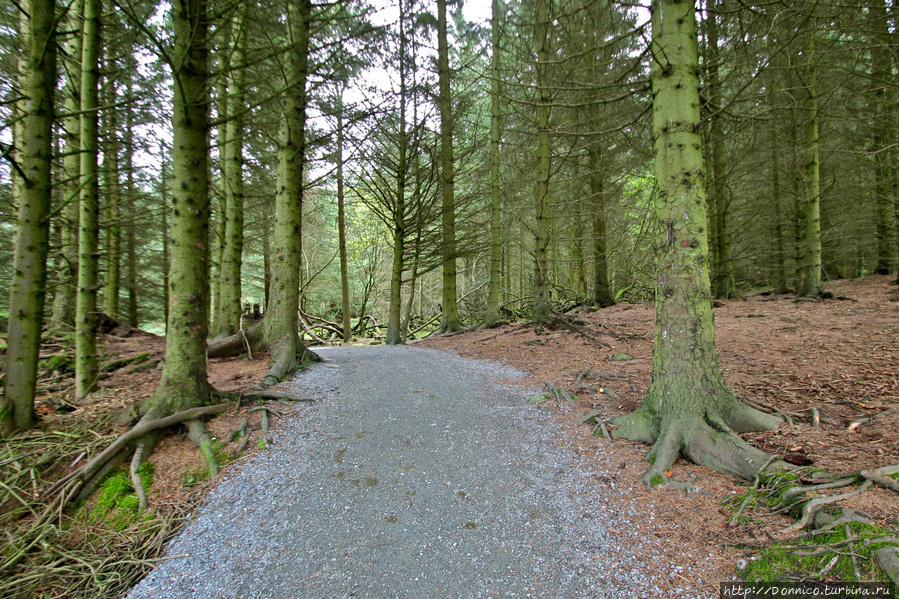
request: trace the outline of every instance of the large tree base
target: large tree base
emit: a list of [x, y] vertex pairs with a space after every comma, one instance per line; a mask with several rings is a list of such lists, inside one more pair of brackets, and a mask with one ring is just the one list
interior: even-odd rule
[[270, 386], [278, 383], [295, 370], [297, 365], [309, 361], [315, 362], [321, 360], [319, 356], [299, 343], [290, 343], [287, 337], [282, 337], [272, 342], [266, 341], [264, 320], [251, 327], [228, 337], [217, 338], [210, 341], [207, 346], [207, 354], [208, 358], [233, 357], [245, 354], [251, 355], [255, 352], [267, 351], [271, 353], [270, 369], [262, 381], [265, 385]]
[[680, 456], [717, 471], [752, 481], [764, 469], [782, 464], [766, 453], [745, 442], [737, 433], [776, 429], [783, 421], [778, 417], [755, 410], [729, 393], [720, 401], [695, 402], [701, 407], [694, 410], [678, 410], [671, 413], [660, 413], [651, 407], [656, 403], [648, 400], [634, 412], [612, 419], [610, 424], [614, 426], [612, 437], [649, 443], [653, 446], [646, 458], [652, 466], [641, 480], [649, 486], [664, 483], [667, 479], [666, 473]]

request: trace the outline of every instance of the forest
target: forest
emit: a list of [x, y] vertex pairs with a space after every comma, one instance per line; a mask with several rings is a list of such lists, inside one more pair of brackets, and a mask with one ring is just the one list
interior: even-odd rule
[[[481, 330], [512, 322], [585, 333], [571, 310], [656, 302], [654, 379], [641, 406], [608, 422], [613, 437], [652, 443], [646, 485], [664, 481], [678, 456], [749, 481], [777, 460], [735, 434], [777, 428], [780, 417], [741, 403], [723, 381], [714, 336], [712, 305], [760, 292], [809, 302], [833, 299], [826, 282], [884, 274], [895, 282], [899, 258], [899, 113], [899, 5], [894, 1], [768, 0], [632, 1], [618, 0], [494, 0], [486, 2], [255, 0], [28, 0], [3, 0], [0, 15], [0, 280], [10, 281], [0, 297], [4, 360], [0, 434], [11, 441], [43, 428], [35, 399], [62, 390], [69, 411], [93, 395], [111, 366], [102, 353], [103, 335], [116, 328], [166, 337], [158, 388], [133, 407], [128, 431], [88, 450], [86, 462], [39, 491], [52, 513], [90, 495], [115, 464], [130, 460], [129, 478], [143, 510], [148, 506], [140, 476], [166, 428], [184, 424], [214, 477], [221, 460], [204, 419], [225, 411], [229, 393], [208, 382], [209, 359], [266, 353], [270, 358], [251, 397], [297, 401], [291, 394], [269, 389], [316, 356], [309, 345], [371, 339], [388, 344]], [[0, 569], [11, 572], [42, 536], [31, 531]], [[688, 408], [675, 414], [661, 399], [673, 396]]]

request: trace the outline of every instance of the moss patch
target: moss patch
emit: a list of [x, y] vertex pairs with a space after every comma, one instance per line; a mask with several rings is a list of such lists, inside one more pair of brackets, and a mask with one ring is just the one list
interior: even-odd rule
[[752, 582], [776, 582], [804, 580], [854, 582], [871, 581], [888, 581], [874, 559], [874, 553], [883, 546], [899, 546], [894, 540], [892, 531], [874, 525], [858, 523], [850, 523], [831, 531], [814, 533], [791, 542], [774, 545], [759, 552], [750, 558], [740, 574], [745, 580]]
[[[129, 473], [119, 470], [108, 477], [101, 487], [97, 495], [96, 504], [87, 517], [91, 523], [98, 523], [105, 520], [113, 529], [122, 530], [140, 519], [139, 504]], [[155, 467], [151, 462], [146, 462], [141, 467], [139, 472], [144, 488], [148, 489], [151, 485]]]

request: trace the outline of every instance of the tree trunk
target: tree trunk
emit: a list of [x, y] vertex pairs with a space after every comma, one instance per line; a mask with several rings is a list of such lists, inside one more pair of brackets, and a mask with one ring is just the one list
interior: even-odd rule
[[594, 280], [593, 301], [595, 306], [602, 308], [610, 306], [614, 304], [608, 280], [607, 264], [605, 206], [605, 193], [603, 175], [603, 168], [598, 139], [588, 145], [589, 171], [589, 180], [592, 203], [593, 249]]
[[441, 247], [443, 274], [442, 297], [442, 319], [439, 331], [443, 333], [455, 332], [462, 329], [462, 323], [458, 314], [456, 276], [455, 202], [454, 185], [453, 121], [448, 50], [446, 4], [446, 0], [437, 0], [438, 24], [437, 30], [438, 44], [438, 96], [437, 101], [440, 114], [441, 163], [440, 180], [442, 199], [442, 243]]
[[[136, 218], [135, 201], [137, 191], [134, 180], [134, 140], [133, 136], [134, 120], [134, 107], [128, 106], [126, 116], [126, 127], [124, 133], [126, 182], [126, 204], [129, 217], [126, 226], [126, 245], [128, 269], [126, 285], [128, 294], [128, 311], [127, 315], [128, 325], [137, 329], [139, 325], [137, 278]], [[136, 62], [132, 53], [125, 56], [126, 66], [126, 95], [130, 98], [134, 91], [133, 78], [136, 69]]]
[[81, 145], [80, 163], [81, 181], [79, 228], [79, 258], [76, 312], [76, 398], [82, 398], [95, 389], [98, 375], [96, 335], [98, 278], [99, 216], [98, 151], [98, 116], [99, 58], [101, 50], [100, 26], [101, 0], [84, 0], [80, 129]]
[[716, 260], [713, 265], [715, 280], [713, 286], [716, 297], [725, 299], [732, 296], [734, 280], [732, 256], [732, 241], [729, 225], [729, 191], [727, 183], [727, 170], [725, 162], [725, 145], [721, 111], [723, 105], [719, 73], [718, 26], [718, 8], [719, 0], [710, 0], [707, 18], [705, 22], [707, 26], [708, 62], [710, 118], [709, 136], [711, 149], [710, 158], [711, 200], [708, 204], [715, 207], [712, 217], [715, 221], [715, 237], [710, 240], [715, 246]]
[[399, 104], [399, 134], [397, 151], [398, 155], [396, 174], [396, 187], [395, 198], [393, 202], [390, 226], [392, 230], [393, 252], [389, 295], [388, 300], [388, 316], [385, 343], [391, 345], [401, 343], [402, 279], [404, 263], [406, 228], [406, 183], [408, 175], [408, 159], [406, 117], [407, 96], [406, 73], [406, 35], [404, 29], [405, 20], [403, 2], [399, 1]]
[[68, 116], [64, 119], [65, 139], [65, 151], [63, 159], [63, 170], [65, 183], [63, 187], [63, 201], [65, 205], [62, 215], [62, 224], [60, 233], [61, 259], [58, 271], [58, 283], [54, 296], [52, 320], [57, 325], [74, 328], [76, 295], [78, 248], [78, 238], [80, 163], [80, 123], [77, 115], [80, 110], [81, 61], [83, 0], [78, 0], [71, 5], [68, 12], [67, 29], [72, 32], [66, 44], [65, 54], [71, 58], [64, 63], [65, 81], [65, 111]]
[[227, 120], [229, 108], [228, 87], [228, 70], [230, 65], [231, 39], [232, 30], [230, 20], [225, 20], [216, 36], [217, 46], [212, 53], [218, 75], [215, 80], [215, 108], [218, 121], [216, 133], [219, 157], [218, 164], [218, 180], [217, 209], [213, 209], [211, 213], [212, 224], [211, 259], [210, 299], [211, 303], [212, 330], [214, 335], [217, 327], [215, 320], [219, 317], [219, 307], [222, 282], [222, 264], [227, 235], [228, 195], [227, 175], [224, 154], [224, 144], [227, 137]]
[[[106, 247], [106, 274], [104, 283], [103, 313], [114, 319], [119, 319], [119, 295], [121, 275], [121, 225], [122, 221], [119, 154], [118, 131], [119, 126], [117, 108], [111, 107], [105, 111], [104, 125], [106, 130], [103, 157], [103, 171], [105, 183]], [[115, 103], [116, 82], [109, 77], [105, 86], [105, 104], [112, 107]]]
[[491, 9], [491, 92], [490, 151], [490, 196], [491, 202], [490, 225], [490, 270], [489, 287], [485, 319], [485, 325], [489, 327], [499, 320], [501, 283], [502, 279], [502, 223], [500, 181], [500, 120], [501, 116], [500, 101], [500, 66], [499, 62], [500, 28], [500, 0], [492, 0]]
[[246, 37], [243, 11], [247, 10], [247, 4], [243, 3], [235, 15], [231, 27], [233, 45], [229, 79], [227, 105], [231, 114], [227, 114], [228, 122], [219, 129], [224, 131], [224, 139], [219, 142], [224, 166], [225, 218], [225, 230], [220, 264], [219, 291], [212, 334], [217, 337], [231, 335], [239, 331], [241, 311], [241, 274], [244, 239], [244, 208], [243, 153], [244, 120], [243, 116], [245, 69], [240, 66], [244, 63]]
[[49, 226], [48, 219], [51, 197], [52, 128], [54, 111], [54, 93], [56, 84], [55, 3], [51, 0], [31, 0], [27, 5], [29, 16], [26, 45], [28, 60], [24, 81], [24, 123], [20, 161], [22, 172], [10, 295], [4, 392], [0, 400], [0, 436], [7, 436], [15, 430], [26, 430], [32, 426], [34, 417], [33, 403], [46, 289], [46, 266], [49, 242]]
[[767, 460], [768, 455], [744, 442], [734, 432], [776, 428], [781, 420], [745, 406], [726, 386], [719, 366], [711, 301], [706, 223], [697, 72], [698, 60], [694, 3], [681, 0], [654, 0], [652, 6], [653, 56], [657, 57], [652, 68], [654, 160], [658, 189], [653, 200], [661, 231], [657, 256], [657, 278], [652, 380], [646, 398], [635, 412], [614, 419], [614, 436], [654, 444], [649, 456], [652, 466], [642, 480], [649, 485], [664, 482], [665, 474], [681, 453], [696, 463], [751, 480]]
[[341, 285], [342, 326], [344, 342], [349, 343], [352, 338], [352, 332], [349, 281], [346, 226], [343, 160], [344, 132], [343, 109], [343, 96], [346, 84], [342, 82], [338, 94], [337, 127], [337, 197], [338, 219], [338, 235]]
[[164, 364], [159, 387], [149, 400], [142, 422], [160, 418], [190, 407], [207, 404], [210, 399], [210, 387], [207, 381], [206, 357], [209, 299], [209, 182], [208, 159], [209, 85], [207, 40], [208, 36], [207, 0], [176, 0], [171, 7], [174, 30], [174, 63], [172, 76], [174, 80], [173, 114], [171, 262], [169, 272], [169, 304]]
[[309, 28], [311, 17], [311, 0], [289, 0], [287, 17], [288, 38], [292, 48], [286, 56], [288, 83], [291, 87], [282, 103], [283, 111], [279, 145], [273, 257], [271, 267], [271, 282], [269, 286], [269, 301], [263, 323], [265, 343], [271, 351], [272, 364], [265, 381], [272, 384], [280, 380], [297, 365], [297, 356], [305, 351], [298, 337], [298, 323], [300, 268], [302, 261], [302, 210], [305, 157], [306, 86], [308, 74]]
[[536, 24], [535, 41], [537, 57], [536, 67], [537, 79], [537, 167], [535, 191], [535, 245], [534, 256], [535, 260], [534, 275], [535, 303], [533, 319], [536, 323], [546, 323], [553, 317], [548, 278], [548, 263], [547, 256], [549, 241], [548, 204], [551, 160], [549, 127], [550, 105], [549, 81], [547, 75], [549, 56], [549, 10], [547, 0], [536, 0]]
[[167, 326], [169, 314], [170, 294], [170, 241], [169, 218], [170, 210], [169, 205], [166, 166], [164, 162], [161, 171], [160, 184], [161, 208], [161, 231], [163, 251], [163, 290], [166, 325]]
[[269, 294], [271, 282], [271, 238], [272, 230], [270, 220], [267, 215], [263, 217], [262, 233], [261, 231], [263, 254], [263, 273], [264, 295], [264, 304], [266, 312], [269, 304]]
[[823, 290], [821, 274], [822, 254], [820, 218], [820, 167], [819, 144], [817, 88], [817, 73], [814, 36], [816, 27], [813, 18], [809, 16], [804, 18], [801, 28], [804, 43], [803, 54], [804, 101], [805, 133], [804, 144], [805, 162], [803, 166], [804, 184], [803, 206], [804, 278], [802, 287], [797, 291], [801, 296], [819, 296]]
[[874, 171], [875, 179], [874, 192], [875, 196], [877, 239], [877, 260], [876, 273], [881, 274], [889, 274], [897, 272], [897, 262], [893, 207], [895, 200], [891, 169], [894, 150], [893, 143], [891, 110], [893, 104], [887, 90], [892, 74], [887, 13], [884, 0], [871, 0], [869, 8], [869, 43], [871, 59], [871, 78], [872, 84], [870, 114], [874, 129], [872, 139], [872, 150], [875, 166]]

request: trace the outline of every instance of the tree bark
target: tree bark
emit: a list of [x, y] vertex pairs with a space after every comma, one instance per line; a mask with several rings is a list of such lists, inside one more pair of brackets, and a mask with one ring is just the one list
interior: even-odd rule
[[104, 104], [112, 107], [106, 110], [104, 120], [105, 130], [103, 156], [103, 169], [105, 193], [106, 246], [105, 250], [106, 266], [103, 300], [103, 313], [114, 319], [119, 319], [119, 301], [121, 276], [122, 204], [120, 181], [120, 172], [118, 132], [119, 124], [117, 110], [114, 106], [116, 95], [116, 82], [111, 78], [106, 79]]
[[894, 152], [891, 111], [893, 103], [887, 91], [892, 74], [892, 68], [889, 45], [890, 34], [888, 28], [887, 11], [883, 0], [871, 0], [868, 11], [869, 21], [869, 42], [871, 61], [871, 76], [872, 86], [870, 104], [870, 112], [874, 129], [871, 146], [875, 166], [874, 170], [875, 180], [874, 188], [877, 232], [877, 260], [876, 273], [881, 274], [889, 274], [897, 272], [896, 235], [894, 229], [894, 215], [893, 207], [896, 201], [891, 170]]
[[547, 255], [549, 243], [549, 227], [547, 214], [549, 197], [550, 169], [551, 165], [549, 123], [551, 101], [547, 73], [549, 57], [549, 10], [547, 0], [536, 0], [536, 25], [535, 40], [537, 59], [536, 63], [537, 83], [537, 176], [535, 188], [535, 247], [534, 254], [535, 264], [534, 271], [535, 303], [533, 320], [538, 323], [546, 323], [552, 318], [552, 309], [548, 279], [548, 264]]
[[24, 81], [24, 122], [20, 162], [24, 177], [21, 182], [10, 294], [4, 393], [0, 401], [0, 436], [7, 436], [15, 430], [26, 430], [32, 426], [34, 417], [33, 404], [46, 290], [46, 265], [49, 248], [49, 226], [48, 219], [51, 197], [52, 128], [54, 112], [54, 93], [56, 84], [55, 3], [51, 0], [31, 0], [27, 5], [29, 16], [27, 42], [28, 61]]
[[298, 337], [298, 323], [300, 268], [302, 261], [302, 208], [304, 176], [305, 134], [309, 41], [309, 25], [311, 18], [311, 0], [289, 0], [287, 18], [289, 43], [291, 47], [287, 54], [286, 71], [290, 88], [282, 104], [282, 117], [278, 155], [278, 165], [273, 256], [271, 262], [271, 282], [269, 286], [269, 301], [263, 323], [265, 330], [265, 342], [271, 351], [272, 364], [265, 381], [273, 384], [281, 379], [297, 365], [297, 357], [305, 351]]
[[798, 293], [803, 296], [819, 296], [823, 290], [821, 274], [822, 256], [820, 213], [820, 169], [816, 58], [815, 53], [815, 32], [816, 26], [811, 16], [805, 16], [801, 28], [803, 36], [803, 59], [804, 99], [803, 103], [805, 122], [803, 179], [804, 185], [803, 203], [804, 281]]
[[[135, 204], [137, 191], [134, 180], [134, 140], [133, 136], [134, 120], [134, 107], [128, 106], [126, 114], [126, 127], [124, 133], [125, 166], [126, 172], [126, 208], [129, 216], [125, 231], [126, 235], [126, 247], [128, 268], [126, 283], [128, 299], [127, 322], [133, 328], [138, 328], [139, 324], [137, 277], [136, 215]], [[126, 72], [125, 76], [127, 97], [132, 97], [134, 88], [133, 81], [136, 64], [133, 54], [127, 54], [125, 58], [126, 64]]]
[[448, 47], [446, 0], [437, 0], [438, 74], [438, 96], [437, 101], [440, 114], [441, 163], [440, 182], [442, 201], [442, 243], [441, 247], [442, 261], [442, 318], [439, 332], [446, 333], [454, 332], [462, 329], [462, 323], [458, 313], [456, 273], [455, 205], [454, 184], [453, 120]]
[[592, 204], [593, 248], [594, 281], [593, 298], [594, 305], [601, 308], [607, 307], [614, 304], [608, 280], [607, 258], [605, 191], [602, 160], [600, 152], [599, 140], [594, 140], [588, 146], [589, 170], [589, 180]]
[[235, 15], [231, 25], [233, 45], [227, 94], [227, 105], [230, 112], [227, 123], [219, 129], [224, 130], [224, 139], [219, 143], [224, 165], [225, 223], [223, 247], [219, 269], [219, 292], [212, 332], [213, 336], [226, 336], [236, 333], [239, 329], [242, 309], [241, 300], [241, 274], [244, 239], [244, 200], [243, 155], [244, 120], [243, 116], [245, 71], [241, 66], [244, 62], [246, 38], [244, 14], [249, 4], [243, 3]]
[[99, 61], [101, 50], [100, 23], [101, 5], [100, 0], [84, 0], [80, 128], [81, 148], [80, 158], [81, 184], [79, 223], [79, 257], [76, 311], [76, 398], [82, 398], [95, 389], [98, 375], [96, 335], [97, 313], [99, 229], [98, 132], [99, 82]]
[[80, 123], [77, 115], [80, 110], [81, 60], [83, 0], [79, 0], [70, 5], [66, 27], [71, 32], [66, 45], [65, 55], [71, 57], [64, 63], [65, 83], [64, 92], [65, 96], [64, 105], [67, 116], [64, 121], [65, 139], [65, 153], [63, 159], [63, 170], [65, 183], [63, 187], [63, 200], [66, 204], [62, 214], [62, 222], [60, 239], [61, 257], [58, 274], [59, 282], [54, 294], [52, 320], [55, 324], [75, 328], [75, 313], [78, 253], [78, 236], [80, 168]]
[[718, 361], [711, 300], [706, 223], [697, 71], [698, 59], [694, 3], [681, 0], [654, 0], [652, 6], [652, 48], [655, 59], [652, 70], [654, 159], [658, 188], [653, 199], [661, 231], [657, 255], [657, 277], [652, 380], [646, 397], [636, 412], [613, 419], [615, 437], [654, 443], [648, 459], [653, 464], [642, 480], [649, 485], [664, 482], [666, 472], [681, 453], [695, 462], [723, 472], [750, 479], [767, 463], [768, 455], [739, 439], [735, 432], [776, 428], [780, 419], [754, 410], [737, 399], [725, 385]]
[[171, 261], [169, 272], [169, 305], [164, 364], [159, 386], [147, 404], [147, 410], [140, 422], [162, 418], [190, 407], [206, 405], [210, 400], [210, 387], [207, 381], [206, 354], [209, 301], [209, 151], [208, 128], [210, 104], [209, 96], [207, 0], [174, 0], [172, 14], [174, 32], [173, 99], [172, 202]]
[[352, 332], [350, 298], [347, 245], [345, 205], [345, 193], [343, 163], [344, 129], [343, 110], [343, 95], [347, 84], [341, 83], [338, 93], [337, 128], [337, 196], [338, 218], [338, 236], [341, 284], [342, 328], [344, 342], [349, 343], [352, 338]]
[[407, 94], [406, 73], [406, 35], [404, 29], [405, 20], [403, 2], [399, 1], [399, 118], [398, 122], [399, 132], [397, 148], [396, 190], [392, 208], [391, 221], [393, 247], [390, 286], [388, 301], [388, 317], [385, 338], [385, 344], [392, 345], [401, 343], [402, 279], [404, 264], [406, 229], [406, 183], [408, 175], [408, 141], [406, 121]]
[[711, 217], [715, 222], [715, 237], [709, 240], [715, 245], [714, 255], [716, 259], [713, 265], [714, 280], [713, 287], [715, 296], [724, 299], [731, 297], [734, 291], [734, 279], [732, 255], [732, 239], [729, 226], [729, 207], [730, 201], [727, 176], [722, 108], [722, 96], [719, 72], [718, 21], [719, 0], [710, 0], [706, 19], [708, 52], [708, 97], [711, 113], [709, 119], [710, 160], [711, 198], [708, 204], [715, 207]]
[[489, 327], [496, 323], [500, 317], [500, 298], [502, 278], [502, 209], [500, 179], [500, 120], [501, 116], [500, 97], [500, 69], [499, 56], [500, 34], [500, 0], [492, 0], [491, 7], [491, 90], [490, 94], [491, 106], [490, 135], [490, 198], [491, 202], [490, 225], [490, 272], [488, 297], [484, 324]]

